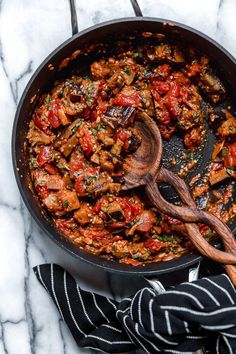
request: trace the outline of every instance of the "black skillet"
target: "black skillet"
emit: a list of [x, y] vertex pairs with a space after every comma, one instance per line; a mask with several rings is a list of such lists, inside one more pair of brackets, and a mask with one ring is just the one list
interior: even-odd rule
[[[236, 60], [220, 45], [205, 35], [187, 26], [171, 21], [171, 23], [163, 19], [139, 17], [109, 21], [92, 27], [76, 34], [77, 26], [75, 17], [72, 16], [73, 30], [74, 35], [55, 50], [48, 56], [35, 72], [24, 91], [18, 106], [13, 127], [12, 142], [12, 156], [15, 175], [21, 195], [30, 213], [44, 232], [48, 236], [62, 248], [77, 258], [108, 271], [125, 274], [144, 275], [152, 275], [163, 274], [173, 271], [183, 270], [198, 262], [203, 258], [199, 254], [193, 253], [173, 260], [134, 267], [101, 258], [88, 253], [81, 250], [58, 232], [47, 212], [41, 208], [39, 201], [32, 187], [28, 165], [26, 136], [30, 119], [39, 96], [48, 89], [55, 80], [65, 76], [76, 67], [85, 73], [90, 61], [90, 57], [74, 59], [64, 70], [58, 70], [59, 66], [63, 60], [71, 55], [77, 49], [96, 42], [114, 43], [115, 38], [119, 39], [120, 33], [124, 37], [134, 33], [144, 32], [163, 33], [172, 39], [194, 46], [209, 57], [225, 83], [230, 94], [236, 92]], [[205, 143], [200, 152], [196, 153], [195, 157], [198, 161], [197, 168], [192, 170], [187, 179], [191, 179], [193, 175], [203, 171], [209, 164], [213, 143], [213, 135], [208, 128], [208, 135]], [[175, 138], [164, 148], [163, 164], [170, 169], [169, 161], [173, 156], [173, 151], [176, 157], [184, 151], [181, 139]], [[162, 192], [168, 200], [174, 201], [177, 197], [170, 188], [163, 186]], [[220, 247], [219, 240], [213, 240], [214, 247]], [[236, 232], [236, 221], [230, 225], [232, 230]], [[140, 9], [136, 7], [136, 15], [141, 16]]]

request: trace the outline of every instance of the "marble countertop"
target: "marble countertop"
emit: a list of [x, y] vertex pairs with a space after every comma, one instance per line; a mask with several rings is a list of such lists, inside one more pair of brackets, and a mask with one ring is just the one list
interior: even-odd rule
[[[142, 287], [145, 282], [141, 279], [115, 276], [78, 261], [66, 254], [46, 237], [31, 218], [19, 194], [13, 173], [11, 161], [11, 133], [16, 107], [25, 86], [33, 73], [44, 58], [60, 44], [71, 36], [71, 28], [69, 0], [50, 1], [46, 0], [0, 0], [0, 165], [0, 354], [55, 354], [91, 353], [91, 351], [78, 348], [49, 297], [36, 280], [32, 270], [34, 265], [46, 262], [56, 262], [75, 274], [81, 287], [110, 295], [117, 299]], [[236, 57], [236, 37], [235, 24], [236, 0], [138, 0], [144, 15], [178, 21], [191, 26], [205, 33], [220, 43]], [[80, 30], [109, 19], [135, 16], [129, 0], [85, 0], [77, 0], [76, 3], [79, 26]]]

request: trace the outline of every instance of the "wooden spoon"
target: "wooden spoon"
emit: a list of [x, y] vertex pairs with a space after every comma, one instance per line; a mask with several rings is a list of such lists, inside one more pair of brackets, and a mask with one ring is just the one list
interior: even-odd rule
[[[138, 131], [142, 139], [141, 144], [137, 151], [126, 159], [124, 166], [125, 174], [124, 178], [125, 182], [121, 189], [127, 190], [145, 185], [145, 190], [150, 200], [160, 211], [184, 222], [187, 230], [189, 238], [199, 252], [213, 260], [226, 265], [226, 270], [232, 281], [236, 286], [236, 267], [231, 265], [236, 263], [236, 241], [229, 227], [216, 217], [211, 214], [196, 208], [195, 203], [185, 182], [180, 177], [160, 166], [162, 155], [162, 140], [159, 129], [154, 121], [145, 113], [139, 112], [134, 125]], [[225, 249], [225, 251], [218, 250], [207, 242], [200, 232], [198, 227], [194, 222], [207, 224], [219, 234], [222, 239]], [[164, 182], [170, 185], [175, 189], [184, 205], [184, 206], [175, 205], [170, 203], [164, 199], [159, 190], [157, 184], [159, 182]]]

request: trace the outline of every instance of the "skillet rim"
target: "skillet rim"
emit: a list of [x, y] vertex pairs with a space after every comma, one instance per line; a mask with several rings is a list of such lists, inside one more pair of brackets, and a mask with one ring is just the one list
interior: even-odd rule
[[[18, 171], [16, 146], [17, 138], [17, 128], [21, 114], [22, 108], [28, 93], [36, 80], [45, 66], [65, 48], [73, 42], [77, 40], [81, 37], [97, 29], [123, 23], [137, 23], [141, 22], [167, 24], [183, 29], [198, 36], [217, 48], [236, 66], [236, 59], [223, 47], [217, 42], [205, 34], [187, 25], [170, 20], [160, 18], [148, 17], [128, 17], [103, 22], [90, 27], [74, 35], [66, 40], [51, 52], [42, 62], [35, 71], [26, 86], [19, 101], [13, 123], [11, 144], [12, 160], [13, 168], [16, 181], [22, 198], [30, 214], [39, 226], [49, 238], [64, 250], [76, 258], [82, 261], [107, 271], [127, 275], [134, 275], [138, 276], [164, 274], [175, 271], [188, 268], [192, 265], [197, 263], [203, 259], [201, 255], [194, 253], [187, 255], [168, 261], [158, 262], [136, 267], [119, 263], [114, 261], [104, 259], [98, 256], [93, 255], [81, 250], [77, 247], [77, 253], [74, 247], [69, 247], [74, 244], [64, 241], [63, 243], [60, 235], [55, 228], [50, 231], [48, 229], [43, 216], [39, 217], [35, 213], [31, 204], [27, 197]], [[221, 246], [215, 239], [214, 243], [215, 248]], [[236, 224], [232, 232], [236, 232]], [[52, 234], [55, 233], [59, 238]]]

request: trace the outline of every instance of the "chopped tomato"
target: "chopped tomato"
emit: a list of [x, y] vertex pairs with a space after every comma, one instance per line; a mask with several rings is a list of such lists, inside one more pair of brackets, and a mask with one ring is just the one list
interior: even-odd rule
[[124, 144], [122, 148], [123, 148], [123, 151], [127, 151], [128, 147], [129, 149], [129, 144], [128, 140], [129, 136], [125, 130], [124, 129], [120, 129], [122, 130], [119, 130], [116, 136], [116, 142], [118, 139], [121, 140]]
[[75, 183], [75, 189], [79, 197], [80, 196], [85, 196], [86, 194], [86, 187], [84, 183], [83, 182], [83, 177], [81, 176], [79, 177], [78, 177]]
[[94, 142], [91, 134], [87, 126], [86, 125], [82, 125], [79, 131], [79, 142], [82, 149], [86, 156], [90, 156], [93, 151]]
[[228, 147], [228, 152], [225, 158], [224, 159], [224, 166], [227, 167], [236, 167], [236, 140], [235, 142], [229, 145], [228, 145], [227, 149]]
[[191, 83], [191, 82], [187, 76], [183, 73], [179, 71], [180, 72], [177, 72], [173, 73], [173, 76], [175, 80], [175, 83], [179, 86], [183, 87], [184, 86], [186, 87], [190, 85]]
[[135, 217], [141, 213], [143, 209], [143, 207], [138, 197], [137, 196], [133, 196], [130, 201], [130, 206], [132, 215]]
[[173, 80], [170, 84], [170, 88], [168, 94], [171, 98], [172, 97], [178, 98], [180, 93], [180, 86], [174, 81]]
[[173, 118], [177, 118], [180, 114], [181, 112], [181, 108], [180, 108], [178, 99], [180, 92], [180, 88], [175, 82], [171, 82], [171, 84], [170, 89], [165, 97], [165, 103], [169, 110], [171, 115]]
[[61, 124], [60, 118], [59, 118], [58, 114], [58, 110], [59, 106], [56, 104], [54, 104], [52, 108], [49, 112], [48, 117], [48, 119], [53, 128], [58, 128]]
[[201, 135], [199, 129], [195, 128], [193, 128], [185, 134], [184, 139], [184, 143], [187, 148], [191, 149], [199, 145], [201, 141]]
[[39, 167], [42, 167], [47, 163], [51, 162], [53, 158], [53, 147], [51, 146], [42, 146], [38, 154], [37, 161]]
[[36, 193], [37, 192], [42, 200], [46, 198], [49, 194], [49, 190], [48, 189], [45, 185], [41, 186], [40, 187], [37, 183], [35, 186]]
[[109, 228], [114, 229], [118, 228], [122, 228], [126, 226], [127, 222], [114, 222], [116, 223], [109, 224]]
[[156, 218], [153, 212], [148, 210], [144, 210], [140, 216], [140, 218], [138, 222], [138, 227], [137, 225], [136, 230], [143, 232], [149, 232], [151, 229], [156, 220]]
[[188, 76], [191, 77], [196, 76], [202, 72], [202, 65], [201, 65], [197, 63], [193, 63], [192, 66], [191, 64], [188, 70]]
[[158, 115], [158, 121], [159, 119], [160, 123], [166, 126], [170, 124], [171, 120], [171, 118], [169, 112], [167, 110], [163, 109], [163, 110], [160, 115], [159, 117]]
[[[104, 112], [105, 112], [108, 106], [108, 103], [107, 103], [103, 101], [102, 102], [103, 97], [99, 97], [97, 101], [96, 110], [93, 111], [91, 116], [91, 120], [92, 122], [97, 120], [98, 117]], [[100, 96], [102, 94], [101, 92]]]
[[170, 216], [166, 214], [163, 214], [163, 218], [170, 224], [172, 224], [179, 225], [183, 223], [181, 221]]
[[131, 221], [142, 211], [142, 207], [141, 203], [138, 203], [134, 198], [134, 202], [125, 197], [121, 198], [120, 198], [117, 200], [123, 210], [124, 216], [126, 220], [127, 221]]
[[43, 115], [36, 111], [34, 117], [34, 122], [37, 127], [38, 128], [44, 132], [45, 134], [50, 135], [51, 133], [51, 129], [50, 131], [49, 124], [50, 124], [46, 116]]
[[83, 169], [84, 167], [84, 163], [83, 161], [78, 159], [79, 160], [74, 160], [69, 164], [70, 170], [72, 173], [75, 172], [76, 172]]
[[131, 88], [123, 90], [114, 98], [113, 103], [114, 104], [120, 106], [129, 106], [136, 107], [138, 108], [141, 104], [141, 99], [139, 91], [138, 91], [134, 89]]
[[44, 167], [47, 172], [48, 172], [52, 175], [58, 174], [56, 173], [58, 172], [56, 167], [54, 165], [50, 164], [46, 164], [45, 167]]
[[162, 248], [163, 244], [163, 243], [157, 240], [151, 239], [149, 239], [144, 242], [144, 246], [152, 253], [156, 253], [157, 252]]
[[124, 142], [128, 139], [128, 135], [126, 131], [127, 130], [122, 129], [120, 130], [119, 130], [116, 136], [116, 140], [118, 140], [118, 139], [122, 141], [123, 142]]
[[73, 173], [79, 171], [83, 169], [85, 165], [85, 159], [83, 155], [77, 151], [72, 153], [71, 158], [69, 165], [70, 171]]
[[199, 224], [199, 228], [200, 232], [204, 235], [208, 233], [210, 229], [208, 225], [204, 224]]
[[162, 137], [168, 140], [169, 140], [171, 136], [174, 132], [175, 131], [175, 127], [170, 127], [162, 125], [163, 126], [159, 126], [160, 134], [161, 132]]
[[156, 91], [154, 87], [151, 87], [150, 89], [151, 93], [153, 96], [156, 102], [158, 102], [162, 99], [161, 98], [160, 94]]
[[165, 81], [162, 81], [156, 78], [154, 78], [153, 80], [152, 78], [152, 83], [154, 90], [157, 90], [159, 94], [164, 94], [168, 92], [170, 87], [169, 83]]
[[170, 65], [166, 64], [164, 64], [159, 66], [155, 69], [154, 73], [159, 77], [165, 79], [169, 76], [171, 68]]
[[72, 239], [76, 238], [75, 235], [75, 230], [76, 230], [78, 226], [74, 219], [72, 218], [68, 219], [57, 219], [56, 222], [57, 227], [68, 237]]

